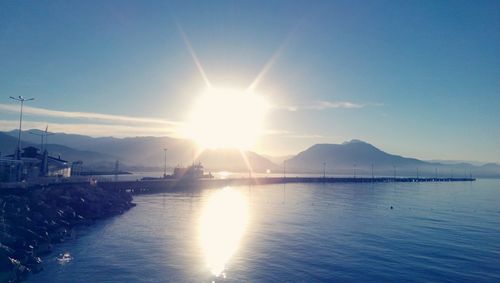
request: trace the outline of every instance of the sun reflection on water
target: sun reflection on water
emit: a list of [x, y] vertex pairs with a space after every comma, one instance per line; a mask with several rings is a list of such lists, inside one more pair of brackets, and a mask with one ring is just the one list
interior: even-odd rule
[[200, 239], [201, 245], [205, 258], [206, 265], [209, 271], [215, 276], [225, 276], [224, 272], [227, 264], [233, 254], [237, 251], [248, 222], [248, 201], [245, 195], [230, 188], [225, 188], [221, 190], [214, 192], [206, 204], [203, 210], [200, 221]]

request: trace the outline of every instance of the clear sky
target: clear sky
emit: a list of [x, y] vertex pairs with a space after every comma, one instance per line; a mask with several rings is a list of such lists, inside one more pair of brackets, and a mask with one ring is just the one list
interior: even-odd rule
[[73, 132], [98, 136], [175, 135], [177, 123], [186, 120], [186, 114], [205, 85], [181, 34], [183, 30], [212, 84], [220, 87], [247, 88], [268, 62], [272, 62], [255, 89], [273, 105], [265, 120], [266, 133], [254, 148], [257, 152], [278, 155], [295, 153], [315, 143], [337, 143], [352, 139], [365, 140], [389, 152], [425, 159], [450, 159], [500, 162], [500, 1], [165, 1], [121, 1], [0, 1], [0, 129], [6, 130], [16, 128], [17, 106], [7, 96], [36, 97], [27, 110], [25, 127], [43, 127], [48, 122], [51, 130]]

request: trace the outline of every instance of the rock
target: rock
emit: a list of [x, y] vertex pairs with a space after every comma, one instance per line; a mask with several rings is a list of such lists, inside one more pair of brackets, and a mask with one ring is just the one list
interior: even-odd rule
[[40, 244], [39, 242], [35, 250], [35, 254], [41, 256], [49, 254], [51, 251], [52, 253], [52, 245], [48, 242], [41, 242]]
[[22, 281], [25, 276], [31, 272], [38, 272], [42, 270], [42, 260], [38, 257], [52, 252], [52, 243], [59, 243], [66, 239], [75, 237], [75, 232], [72, 228], [77, 225], [90, 225], [95, 220], [120, 214], [135, 206], [129, 193], [110, 192], [96, 186], [68, 184], [64, 187], [59, 185], [16, 192], [4, 195], [0, 194], [0, 282], [15, 282]]
[[32, 271], [30, 272], [36, 273], [40, 272], [43, 269], [42, 264], [42, 259], [39, 257], [35, 256], [31, 256], [26, 262], [26, 266]]

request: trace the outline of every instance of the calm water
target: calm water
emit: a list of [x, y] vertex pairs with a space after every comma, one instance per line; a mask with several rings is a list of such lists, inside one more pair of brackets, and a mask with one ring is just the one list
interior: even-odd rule
[[[387, 281], [457, 281], [480, 282], [500, 281], [500, 180], [479, 180], [472, 183], [372, 184], [298, 184], [239, 187], [205, 190], [192, 193], [176, 193], [141, 196], [134, 198], [138, 206], [121, 216], [106, 220], [78, 232], [78, 238], [56, 246], [56, 252], [45, 258], [45, 271], [30, 277], [29, 282], [212, 282], [264, 282]], [[68, 262], [63, 263], [56, 260], [57, 253], [69, 252], [73, 258]]]

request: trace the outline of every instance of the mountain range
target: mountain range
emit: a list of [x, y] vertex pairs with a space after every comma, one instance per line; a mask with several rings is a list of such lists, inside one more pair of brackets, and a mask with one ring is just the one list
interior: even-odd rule
[[[121, 162], [120, 169], [134, 171], [144, 171], [163, 170], [165, 154], [163, 149], [167, 148], [166, 157], [169, 168], [179, 165], [188, 165], [194, 162], [202, 162], [206, 169], [212, 171], [219, 171], [223, 170], [245, 172], [249, 166], [256, 172], [265, 172], [269, 170], [276, 172], [282, 172], [284, 163], [288, 173], [312, 173], [319, 174], [323, 173], [339, 175], [357, 175], [371, 176], [373, 167], [373, 175], [423, 176], [463, 176], [500, 177], [500, 165], [493, 163], [484, 164], [480, 166], [465, 162], [452, 163], [448, 161], [445, 163], [420, 160], [387, 153], [368, 143], [358, 140], [353, 140], [340, 144], [316, 144], [295, 155], [276, 157], [262, 155], [249, 151], [242, 152], [235, 149], [229, 149], [205, 150], [197, 155], [195, 144], [189, 140], [166, 137], [129, 137], [125, 138], [103, 137], [93, 137], [82, 135], [57, 133], [48, 137], [47, 149], [52, 156], [58, 156], [69, 161], [83, 160], [86, 170], [112, 170], [117, 159]], [[6, 132], [0, 132], [0, 151], [2, 156], [13, 153], [17, 145], [18, 130]], [[22, 132], [22, 147], [29, 146], [40, 147], [40, 137], [29, 132], [40, 134], [40, 130], [31, 130]]]
[[[59, 133], [48, 136], [47, 149], [52, 156], [58, 156], [69, 161], [83, 160], [85, 170], [113, 170], [116, 160], [120, 160], [120, 169], [135, 171], [146, 171], [163, 170], [165, 159], [165, 153], [163, 149], [167, 148], [166, 159], [168, 167], [183, 166], [200, 161], [209, 170], [227, 170], [244, 172], [248, 170], [247, 162], [254, 171], [261, 172], [268, 170], [276, 170], [277, 165], [256, 153], [249, 151], [245, 151], [246, 160], [242, 157], [242, 153], [238, 150], [227, 149], [221, 150], [208, 150], [198, 153], [195, 144], [188, 140], [165, 137], [129, 137], [125, 138], [103, 137], [94, 138], [89, 136], [63, 133]], [[0, 151], [2, 155], [13, 154], [17, 145], [18, 130], [8, 132], [0, 132]], [[40, 137], [29, 133], [41, 134], [40, 130], [31, 130], [22, 132], [22, 147], [31, 146], [40, 147]]]
[[371, 176], [373, 170], [373, 175], [398, 176], [416, 176], [465, 177], [465, 176], [500, 177], [500, 165], [494, 163], [490, 163], [478, 166], [466, 162], [448, 163], [432, 162], [387, 153], [368, 143], [358, 140], [353, 140], [340, 144], [316, 144], [301, 152], [286, 161], [286, 167], [292, 172], [297, 172], [320, 173], [324, 170], [330, 174], [349, 175], [358, 175]]

